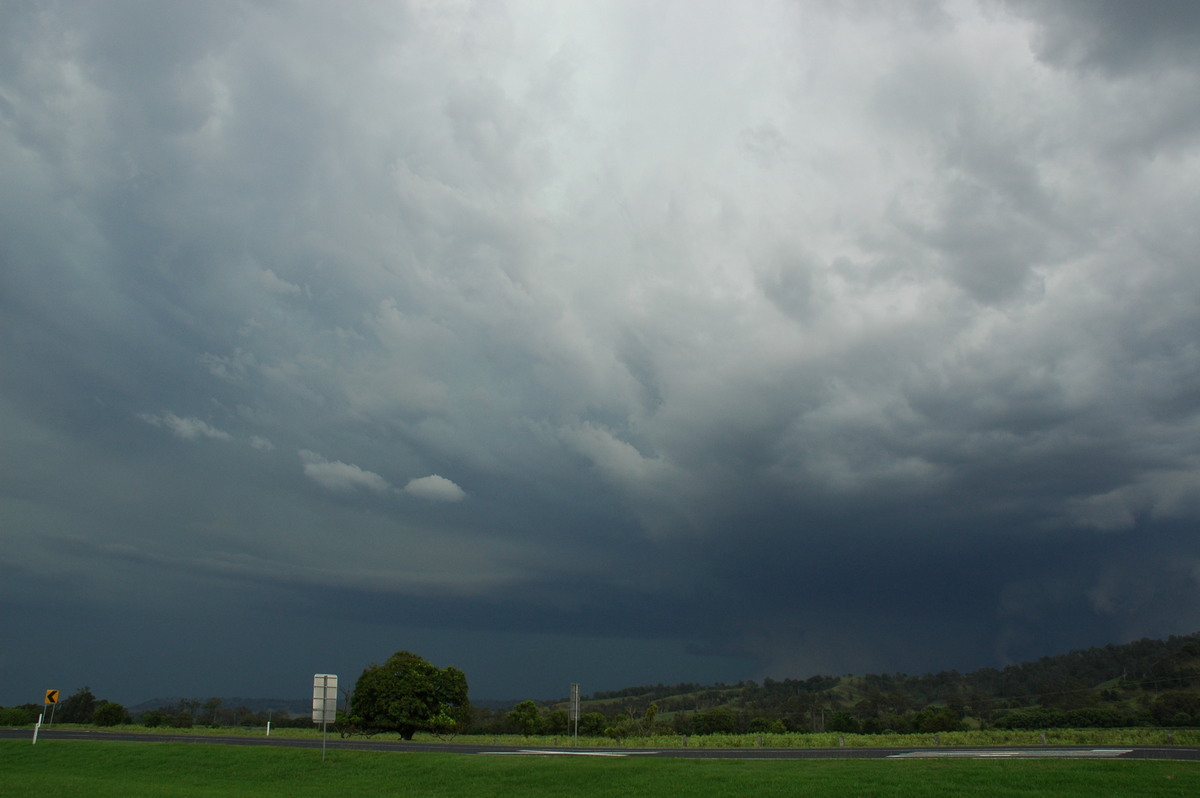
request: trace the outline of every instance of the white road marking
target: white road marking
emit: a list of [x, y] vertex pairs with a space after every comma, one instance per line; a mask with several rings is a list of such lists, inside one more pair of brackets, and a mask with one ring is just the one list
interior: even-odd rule
[[489, 751], [479, 752], [483, 755], [524, 755], [547, 756], [557, 755], [576, 756], [622, 757], [633, 755], [653, 755], [660, 752], [654, 751], [592, 751], [548, 750], [522, 749], [513, 751]]
[[887, 758], [1057, 758], [1110, 758], [1130, 753], [1133, 749], [1023, 749], [1013, 750], [925, 750], [891, 755]]

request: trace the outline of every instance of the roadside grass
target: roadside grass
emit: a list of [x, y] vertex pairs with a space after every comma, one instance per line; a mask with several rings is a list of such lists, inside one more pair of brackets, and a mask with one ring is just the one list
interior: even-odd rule
[[[768, 733], [689, 735], [685, 745], [697, 748], [858, 748], [1087, 745], [1102, 746], [1153, 745], [1200, 746], [1200, 728], [1151, 728], [1131, 727], [1114, 729], [976, 730], [953, 732], [908, 734]], [[655, 749], [684, 747], [684, 738], [678, 734], [629, 737], [618, 740], [597, 736], [575, 738], [569, 735], [461, 735], [445, 738], [418, 732], [413, 742], [483, 744], [532, 748], [585, 748]], [[54, 728], [164, 735], [264, 737], [265, 728], [224, 727], [212, 728], [199, 726], [187, 729], [160, 727], [148, 728], [137, 724], [106, 727], [73, 724]], [[270, 737], [296, 739], [321, 739], [321, 729], [315, 726], [311, 728], [272, 728]], [[374, 739], [399, 741], [397, 734], [377, 734]], [[328, 733], [330, 740], [340, 739], [338, 733], [331, 728]]]
[[[1123, 728], [1117, 729], [1084, 729], [1008, 730], [996, 729], [933, 733], [872, 735], [827, 733], [789, 734], [717, 734], [689, 737], [687, 743], [691, 747], [710, 747], [733, 748], [744, 747], [813, 748], [934, 747], [1080, 745], [1112, 746], [1131, 745], [1200, 745], [1200, 729]], [[646, 738], [631, 738], [627, 744], [654, 747], [681, 746], [682, 738], [677, 735]]]
[[[819, 748], [936, 747], [1078, 745], [1112, 746], [1131, 745], [1200, 745], [1200, 729], [1173, 729], [1125, 728], [1121, 729], [979, 730], [956, 732], [870, 735], [826, 733], [782, 734], [716, 734], [687, 736], [687, 746], [701, 748]], [[684, 745], [682, 735], [658, 735], [646, 737], [629, 737], [619, 742], [606, 738], [580, 738], [580, 746], [632, 748], [676, 748]], [[525, 746], [548, 745], [556, 739], [561, 746], [571, 746], [572, 737], [501, 737], [492, 739], [504, 744]]]
[[178, 743], [136, 743], [42, 740], [35, 746], [23, 741], [1, 740], [0, 745], [0, 796], [92, 796], [205, 798], [209, 796], [313, 796], [344, 795], [457, 797], [571, 795], [580, 798], [607, 798], [666, 795], [693, 797], [747, 794], [758, 796], [929, 796], [978, 795], [1047, 798], [1054, 796], [1187, 796], [1200, 794], [1200, 764], [1191, 762], [1088, 760], [710, 760], [544, 756], [477, 756], [330, 750], [324, 763], [317, 750]]

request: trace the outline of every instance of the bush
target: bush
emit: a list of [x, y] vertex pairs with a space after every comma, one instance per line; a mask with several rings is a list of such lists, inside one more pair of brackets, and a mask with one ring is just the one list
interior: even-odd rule
[[1194, 693], [1182, 691], [1170, 691], [1162, 694], [1155, 698], [1149, 709], [1155, 721], [1160, 725], [1187, 725], [1187, 722], [1179, 723], [1181, 714], [1188, 716], [1188, 722], [1193, 717], [1200, 715], [1200, 696]]
[[166, 718], [167, 725], [173, 728], [192, 728], [194, 724], [194, 719], [192, 715], [185, 711], [180, 711]]
[[860, 722], [850, 712], [840, 711], [830, 715], [825, 724], [825, 731], [829, 732], [850, 733], [860, 733]]
[[37, 719], [34, 713], [27, 709], [20, 707], [13, 707], [11, 708], [0, 708], [0, 726], [23, 726], [33, 724]]
[[1001, 729], [1042, 729], [1063, 727], [1069, 725], [1066, 719], [1066, 714], [1059, 710], [1043, 707], [1035, 707], [1030, 709], [1014, 710], [1004, 715], [996, 721], [995, 726]]
[[693, 719], [694, 734], [699, 734], [732, 733], [736, 731], [736, 719], [732, 712], [723, 708], [715, 708], [705, 712], [696, 714]]
[[1066, 726], [1073, 728], [1115, 728], [1128, 725], [1126, 718], [1114, 709], [1108, 708], [1089, 707], [1068, 711], [1064, 719]]
[[771, 723], [767, 718], [759, 716], [752, 719], [749, 724], [748, 731], [752, 733], [763, 733], [769, 731], [771, 727]]
[[933, 733], [957, 731], [962, 730], [963, 725], [956, 712], [948, 708], [939, 711], [932, 708], [929, 708], [918, 714], [918, 731], [925, 733]]
[[686, 712], [678, 712], [673, 717], [670, 724], [672, 729], [676, 734], [687, 735], [694, 733], [694, 725], [692, 715]]
[[103, 701], [95, 710], [92, 717], [92, 722], [98, 726], [114, 726], [132, 722], [129, 714], [123, 705], [109, 701]]

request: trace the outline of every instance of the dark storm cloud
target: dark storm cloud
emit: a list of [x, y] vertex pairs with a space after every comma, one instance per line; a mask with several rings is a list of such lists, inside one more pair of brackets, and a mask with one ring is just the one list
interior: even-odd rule
[[[156, 3], [10, 4], [0, 14], [0, 317], [3, 561], [7, 630], [46, 652], [26, 661], [5, 649], [0, 664], [20, 681], [71, 680], [135, 701], [145, 692], [302, 692], [306, 673], [355, 669], [403, 647], [464, 667], [483, 695], [554, 694], [574, 680], [596, 689], [629, 683], [977, 666], [1200, 625], [1200, 557], [1188, 528], [1196, 519], [1198, 374], [1197, 61], [1189, 5], [991, 3], [802, 5], [654, 4], [401, 4], [342, 7]], [[62, 657], [43, 644], [52, 617]], [[130, 649], [147, 675], [127, 673]]]
[[1157, 70], [1196, 66], [1200, 58], [1196, 49], [1200, 41], [1200, 9], [1186, 0], [1162, 0], [1136, 5], [1114, 0], [1050, 2], [1043, 0], [1007, 0], [1009, 6], [1039, 21], [1042, 30], [1033, 43], [1038, 56], [1049, 62], [1064, 66], [1097, 68], [1115, 74], [1145, 70]]

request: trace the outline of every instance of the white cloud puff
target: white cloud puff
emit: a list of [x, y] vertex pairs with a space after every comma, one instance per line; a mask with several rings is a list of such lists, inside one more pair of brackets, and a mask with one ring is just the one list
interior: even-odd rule
[[466, 496], [466, 492], [454, 482], [439, 475], [434, 475], [413, 479], [408, 482], [404, 489], [408, 494], [421, 498], [433, 501], [456, 502], [463, 500]]
[[302, 288], [279, 277], [270, 269], [259, 270], [257, 274], [260, 284], [270, 292], [275, 294], [287, 296], [302, 294]]
[[257, 450], [265, 452], [269, 452], [274, 450], [274, 444], [267, 438], [257, 435], [253, 435], [250, 439], [250, 445]]
[[159, 415], [144, 413], [138, 415], [142, 420], [154, 426], [166, 428], [179, 437], [186, 440], [195, 440], [202, 437], [221, 440], [231, 440], [232, 436], [228, 433], [194, 417], [183, 418], [169, 412], [165, 412]]
[[363, 469], [355, 465], [337, 461], [332, 462], [309, 450], [301, 450], [300, 454], [305, 475], [329, 490], [347, 492], [362, 488], [381, 493], [386, 493], [392, 489], [390, 484], [380, 475]]

